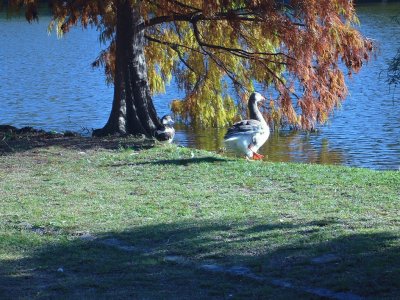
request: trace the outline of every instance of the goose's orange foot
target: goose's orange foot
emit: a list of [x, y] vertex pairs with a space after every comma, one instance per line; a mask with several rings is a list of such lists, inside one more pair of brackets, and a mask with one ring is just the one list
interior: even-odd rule
[[253, 154], [253, 160], [262, 160], [264, 157], [264, 155], [259, 154], [255, 152]]

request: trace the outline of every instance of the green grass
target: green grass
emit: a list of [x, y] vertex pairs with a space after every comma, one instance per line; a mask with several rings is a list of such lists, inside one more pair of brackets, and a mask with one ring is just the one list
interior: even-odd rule
[[[226, 266], [247, 266], [257, 275], [273, 279], [285, 279], [297, 285], [324, 288], [339, 292], [348, 292], [375, 299], [396, 298], [400, 293], [400, 172], [392, 171], [381, 172], [347, 167], [246, 161], [224, 157], [210, 152], [161, 145], [147, 150], [129, 149], [110, 150], [98, 149], [77, 150], [58, 146], [35, 148], [0, 156], [0, 298], [74, 298], [97, 299], [101, 298], [192, 299], [274, 299], [319, 298], [303, 291], [283, 288], [217, 273], [211, 273], [165, 261], [165, 255], [183, 255], [195, 264], [210, 263]], [[134, 251], [125, 251], [102, 242], [112, 237], [123, 245], [134, 246]], [[333, 261], [318, 264], [312, 260], [327, 254], [333, 255]], [[95, 237], [94, 242], [81, 236]], [[57, 271], [61, 266], [65, 272]]]

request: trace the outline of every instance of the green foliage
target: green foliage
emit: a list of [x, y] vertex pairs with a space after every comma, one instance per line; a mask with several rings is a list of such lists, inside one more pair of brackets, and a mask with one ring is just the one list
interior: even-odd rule
[[[130, 2], [132, 11], [139, 12], [143, 22], [136, 29], [144, 31], [146, 41], [144, 45], [148, 69], [149, 86], [153, 93], [166, 92], [166, 86], [174, 75], [180, 88], [185, 91], [185, 98], [174, 101], [172, 111], [184, 120], [202, 126], [224, 126], [234, 121], [238, 115], [244, 116], [246, 112], [244, 103], [254, 88], [254, 81], [274, 95], [274, 106], [265, 110], [266, 117], [276, 123], [311, 129], [327, 120], [330, 114], [346, 97], [347, 91], [343, 73], [338, 64], [339, 59], [343, 61], [349, 75], [356, 73], [370, 56], [373, 46], [372, 42], [361, 35], [353, 26], [359, 24], [352, 1], [344, 0], [301, 0], [282, 1], [266, 0], [254, 1], [246, 0], [222, 1], [206, 0], [147, 0]], [[108, 81], [112, 83], [115, 66], [115, 34], [118, 0], [54, 0], [52, 4], [53, 21], [49, 28], [55, 27], [58, 34], [66, 33], [73, 26], [80, 24], [85, 27], [91, 25], [97, 27], [100, 33], [100, 40], [109, 44], [108, 48], [100, 54], [94, 65], [104, 65]], [[37, 19], [36, 2], [28, 0], [11, 0], [11, 7], [25, 7], [28, 20]], [[231, 98], [239, 99], [234, 108]], [[230, 86], [233, 86], [235, 95], [227, 96], [232, 93]]]

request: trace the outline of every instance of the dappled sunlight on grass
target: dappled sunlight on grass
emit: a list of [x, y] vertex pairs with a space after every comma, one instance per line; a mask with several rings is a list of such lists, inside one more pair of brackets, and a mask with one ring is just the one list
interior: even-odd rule
[[[247, 267], [259, 276], [272, 279], [285, 279], [300, 285], [355, 293], [362, 296], [394, 296], [398, 293], [399, 259], [400, 242], [398, 235], [389, 232], [342, 234], [332, 237], [332, 232], [339, 224], [319, 220], [308, 223], [284, 223], [272, 224], [260, 221], [252, 225], [240, 223], [232, 220], [205, 222], [176, 222], [137, 227], [124, 230], [77, 236], [72, 233], [40, 234], [27, 230], [13, 232], [15, 236], [25, 235], [40, 236], [43, 243], [34, 247], [22, 258], [2, 259], [0, 263], [2, 288], [0, 294], [9, 295], [18, 286], [25, 286], [19, 292], [19, 296], [39, 294], [44, 297], [78, 295], [88, 297], [113, 295], [116, 291], [118, 296], [200, 298], [209, 296], [219, 290], [214, 296], [223, 297], [231, 293], [241, 296], [260, 297], [264, 295], [266, 287], [255, 282], [216, 273], [210, 274], [193, 266], [203, 263], [232, 267], [237, 266]], [[183, 257], [194, 264], [185, 266], [166, 261], [166, 257], [171, 255]], [[303, 292], [289, 290], [282, 290], [269, 286], [271, 297]], [[18, 245], [22, 250], [30, 243], [22, 237]], [[11, 237], [2, 237], [3, 242], [8, 242]], [[318, 259], [328, 254], [328, 260]]]
[[[114, 149], [75, 150], [58, 145], [19, 152], [0, 157], [0, 189], [2, 210], [0, 224], [0, 296], [7, 298], [17, 290], [19, 297], [84, 297], [191, 298], [195, 299], [232, 297], [241, 298], [312, 298], [317, 296], [306, 292], [307, 287], [324, 288], [336, 292], [350, 292], [360, 296], [393, 297], [399, 293], [399, 286], [395, 279], [399, 277], [399, 199], [400, 173], [330, 166], [258, 162], [229, 158], [210, 152], [160, 144], [148, 149], [127, 146]], [[262, 284], [251, 279], [200, 269], [202, 263], [223, 268], [244, 267], [266, 280]], [[273, 284], [274, 279], [285, 280], [304, 289], [286, 289]], [[185, 265], [166, 260], [169, 255], [191, 263]]]

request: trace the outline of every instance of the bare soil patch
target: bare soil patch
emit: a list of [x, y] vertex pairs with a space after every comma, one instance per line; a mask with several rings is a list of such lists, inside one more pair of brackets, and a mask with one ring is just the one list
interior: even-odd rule
[[48, 132], [30, 127], [17, 128], [9, 125], [0, 125], [0, 155], [12, 154], [16, 152], [24, 152], [36, 149], [52, 147], [52, 146], [83, 151], [101, 149], [116, 149], [123, 148], [146, 149], [154, 146], [155, 140], [145, 138], [144, 136], [118, 136], [96, 137], [86, 137], [74, 132], [67, 131], [63, 133], [53, 132]]

